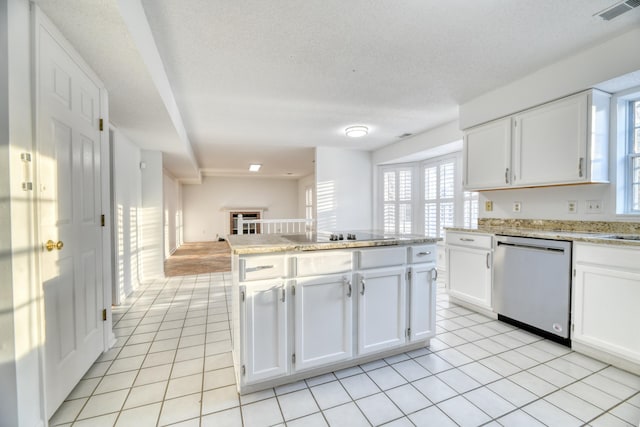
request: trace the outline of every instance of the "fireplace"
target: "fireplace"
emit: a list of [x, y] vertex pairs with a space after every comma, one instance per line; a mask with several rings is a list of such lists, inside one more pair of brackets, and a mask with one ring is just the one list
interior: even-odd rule
[[[230, 234], [238, 234], [238, 223], [237, 219], [238, 215], [242, 215], [243, 220], [252, 220], [261, 219], [261, 211], [230, 211]], [[253, 234], [260, 233], [260, 223], [250, 227], [246, 224], [244, 226], [244, 234]]]

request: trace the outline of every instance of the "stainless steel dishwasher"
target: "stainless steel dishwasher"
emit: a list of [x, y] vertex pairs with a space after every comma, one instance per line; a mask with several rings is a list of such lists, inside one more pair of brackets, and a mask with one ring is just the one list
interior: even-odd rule
[[505, 236], [496, 236], [494, 256], [493, 297], [494, 308], [500, 319], [532, 331], [558, 342], [570, 345], [571, 256], [572, 242], [564, 241]]

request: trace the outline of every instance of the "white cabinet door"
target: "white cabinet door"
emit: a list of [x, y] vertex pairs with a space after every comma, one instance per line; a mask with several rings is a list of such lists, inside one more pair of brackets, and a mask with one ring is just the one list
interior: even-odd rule
[[449, 294], [464, 301], [477, 305], [481, 307], [491, 309], [491, 291], [492, 269], [491, 250], [474, 249], [454, 246], [448, 247], [448, 265], [447, 269]]
[[437, 271], [434, 263], [429, 263], [411, 267], [410, 286], [409, 320], [410, 338], [411, 341], [425, 340], [435, 336], [436, 327], [435, 312], [434, 308], [436, 304], [436, 287]]
[[244, 355], [245, 375], [245, 383], [251, 383], [284, 375], [288, 373], [287, 340], [287, 313], [286, 290], [283, 280], [265, 280], [253, 282], [244, 286], [245, 298], [244, 304], [245, 320], [244, 335], [246, 351]]
[[352, 358], [352, 335], [353, 292], [351, 280], [351, 274], [345, 275], [322, 276], [298, 279], [295, 285], [295, 369], [297, 371]]
[[510, 187], [511, 141], [511, 118], [505, 118], [469, 129], [465, 132], [464, 141], [464, 182], [465, 188], [474, 190]]
[[405, 277], [406, 271], [404, 267], [372, 270], [358, 273], [357, 282], [353, 289], [358, 291], [358, 348], [359, 354], [366, 354], [401, 345], [406, 341], [406, 300]]
[[574, 328], [572, 340], [624, 358], [635, 363], [640, 363], [640, 311], [637, 306], [640, 299], [640, 272], [576, 264], [576, 276], [574, 282], [573, 308]]
[[586, 181], [589, 94], [583, 93], [541, 106], [514, 116], [514, 185], [520, 186], [531, 185], [548, 185]]

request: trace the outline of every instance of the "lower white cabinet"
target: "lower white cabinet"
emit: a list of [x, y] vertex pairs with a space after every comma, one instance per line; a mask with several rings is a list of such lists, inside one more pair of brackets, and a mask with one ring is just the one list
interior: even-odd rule
[[491, 295], [492, 289], [492, 244], [491, 236], [473, 233], [447, 232], [447, 270], [448, 278], [447, 283], [449, 295], [463, 301], [485, 309], [492, 309]]
[[435, 329], [436, 325], [435, 312], [433, 308], [436, 304], [437, 278], [437, 271], [433, 263], [419, 264], [411, 267], [410, 272], [409, 290], [410, 294], [409, 301], [409, 339], [412, 341], [425, 340], [435, 336]]
[[640, 266], [638, 262], [640, 249], [575, 243], [574, 248], [574, 269], [575, 273], [573, 289], [573, 330], [572, 341], [636, 364], [636, 369], [640, 370], [640, 312], [638, 305], [640, 298]]
[[343, 275], [318, 276], [297, 279], [294, 283], [295, 315], [294, 329], [295, 347], [295, 370], [297, 371], [346, 360], [352, 357], [353, 338], [352, 340], [353, 292], [350, 273]]
[[286, 375], [288, 371], [287, 340], [288, 307], [286, 297], [287, 293], [284, 280], [265, 280], [252, 282], [246, 286], [242, 286], [240, 290], [244, 302], [242, 306], [244, 310], [245, 353], [243, 370], [247, 383], [257, 382]]
[[362, 271], [357, 274], [358, 308], [358, 354], [367, 354], [402, 345], [406, 339], [406, 286], [405, 277], [406, 271], [405, 266]]

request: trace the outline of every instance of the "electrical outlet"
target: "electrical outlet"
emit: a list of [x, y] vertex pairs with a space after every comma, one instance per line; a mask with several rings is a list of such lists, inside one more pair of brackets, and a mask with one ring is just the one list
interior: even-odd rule
[[568, 202], [567, 200], [567, 212], [572, 214], [577, 213], [577, 201], [573, 200], [569, 200]]
[[521, 212], [521, 202], [517, 201], [513, 203], [513, 212], [517, 213]]
[[586, 212], [589, 213], [601, 213], [602, 211], [602, 201], [600, 200], [587, 200], [586, 203]]
[[485, 201], [485, 210], [486, 212], [490, 212], [493, 211], [493, 202], [491, 201]]

